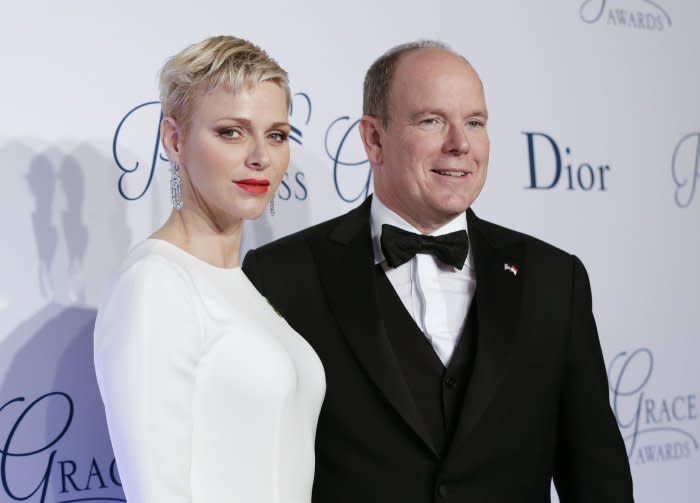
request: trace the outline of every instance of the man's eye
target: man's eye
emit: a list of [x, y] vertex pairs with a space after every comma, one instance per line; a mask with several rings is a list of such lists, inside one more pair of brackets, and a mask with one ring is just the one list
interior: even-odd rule
[[473, 128], [475, 128], [484, 127], [485, 125], [483, 121], [478, 119], [472, 119], [468, 121], [468, 125]]
[[421, 119], [419, 122], [420, 125], [429, 126], [433, 126], [438, 124], [439, 122], [438, 118], [434, 117], [427, 117], [429, 118]]

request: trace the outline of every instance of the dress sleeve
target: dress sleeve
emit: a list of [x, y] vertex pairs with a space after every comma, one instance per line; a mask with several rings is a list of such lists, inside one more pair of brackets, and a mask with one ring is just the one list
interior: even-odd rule
[[192, 413], [196, 366], [201, 350], [202, 330], [194, 300], [194, 291], [186, 276], [160, 258], [150, 258], [132, 265], [117, 278], [99, 310], [94, 335], [94, 352], [96, 375], [105, 408], [110, 435], [124, 491], [129, 503], [149, 503], [158, 502], [191, 503]]

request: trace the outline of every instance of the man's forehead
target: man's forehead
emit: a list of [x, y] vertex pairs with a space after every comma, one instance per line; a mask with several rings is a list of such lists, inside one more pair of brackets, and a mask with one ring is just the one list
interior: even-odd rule
[[431, 94], [441, 89], [447, 92], [456, 89], [468, 90], [472, 94], [483, 99], [484, 94], [483, 85], [477, 73], [469, 63], [462, 57], [443, 50], [430, 48], [417, 50], [415, 54], [407, 54], [398, 62], [393, 75], [389, 91], [389, 100], [398, 95], [410, 95]]
[[[445, 51], [440, 50], [441, 54], [420, 55], [416, 58], [412, 58], [408, 54], [406, 60], [397, 66], [390, 88], [390, 103], [394, 98], [410, 101], [441, 97], [440, 101], [468, 97], [472, 98], [477, 102], [484, 101], [483, 87], [479, 76], [468, 62], [460, 57]], [[434, 49], [421, 49], [421, 51], [440, 51]]]
[[472, 65], [463, 57], [445, 49], [437, 48], [419, 48], [402, 55], [397, 61], [395, 69], [394, 76], [401, 73], [428, 73], [439, 71], [447, 71], [451, 69], [457, 71], [461, 70], [478, 76]]

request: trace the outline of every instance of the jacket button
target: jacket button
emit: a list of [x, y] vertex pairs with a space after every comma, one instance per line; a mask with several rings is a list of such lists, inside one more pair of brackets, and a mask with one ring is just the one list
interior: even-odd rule
[[447, 496], [449, 492], [447, 486], [443, 484], [441, 484], [438, 489], [438, 493], [441, 497], [445, 497]]
[[445, 379], [445, 386], [449, 389], [454, 389], [456, 385], [456, 380], [452, 377], [450, 376]]

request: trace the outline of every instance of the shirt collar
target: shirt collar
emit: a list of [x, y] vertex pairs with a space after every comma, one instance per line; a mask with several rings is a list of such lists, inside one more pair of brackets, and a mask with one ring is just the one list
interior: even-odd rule
[[[385, 259], [380, 243], [382, 225], [389, 224], [406, 231], [412, 232], [418, 234], [422, 233], [383, 203], [375, 193], [372, 197], [370, 212], [370, 226], [375, 265], [384, 261]], [[434, 231], [429, 235], [434, 236], [446, 234], [464, 229], [468, 234], [467, 222], [465, 214], [460, 214], [443, 226]], [[468, 253], [466, 264], [469, 268], [473, 268], [471, 248]]]

